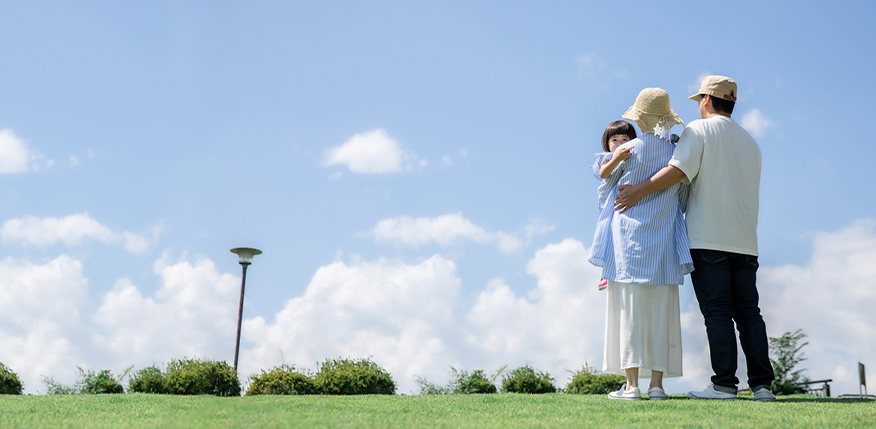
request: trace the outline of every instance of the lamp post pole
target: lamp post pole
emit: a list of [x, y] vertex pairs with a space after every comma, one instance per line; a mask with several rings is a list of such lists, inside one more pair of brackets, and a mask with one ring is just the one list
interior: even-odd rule
[[240, 297], [237, 330], [234, 360], [233, 364], [235, 373], [237, 373], [240, 340], [242, 323], [242, 319], [244, 299], [245, 285], [247, 268], [252, 262], [253, 256], [263, 253], [260, 250], [251, 248], [235, 248], [230, 251], [239, 255], [239, 262], [242, 266], [242, 276]]

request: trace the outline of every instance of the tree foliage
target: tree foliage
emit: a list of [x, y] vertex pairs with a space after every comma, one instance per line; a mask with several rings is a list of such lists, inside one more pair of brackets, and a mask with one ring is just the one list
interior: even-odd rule
[[770, 358], [775, 374], [775, 378], [771, 386], [772, 392], [777, 395], [788, 395], [793, 394], [806, 393], [806, 389], [799, 385], [799, 383], [808, 381], [808, 377], [803, 377], [800, 373], [806, 369], [793, 370], [798, 364], [806, 359], [801, 351], [803, 347], [809, 344], [808, 341], [798, 345], [799, 341], [806, 337], [801, 328], [793, 333], [787, 331], [780, 337], [777, 338], [769, 337], [769, 345], [771, 353], [776, 359]]
[[23, 391], [23, 386], [17, 374], [0, 362], [0, 394], [9, 394], [20, 395]]

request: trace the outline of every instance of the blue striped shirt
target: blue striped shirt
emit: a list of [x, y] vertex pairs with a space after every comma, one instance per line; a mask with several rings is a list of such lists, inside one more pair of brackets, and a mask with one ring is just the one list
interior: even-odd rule
[[[670, 142], [653, 134], [645, 134], [623, 145], [632, 148], [632, 156], [620, 163], [600, 187], [600, 214], [589, 259], [592, 264], [603, 268], [602, 278], [618, 282], [654, 285], [683, 284], [683, 276], [694, 270], [689, 250], [684, 214], [690, 187], [680, 183], [642, 198], [636, 205], [621, 214], [614, 210], [613, 204], [619, 185], [638, 184], [648, 179], [664, 167], [672, 157], [675, 146]], [[597, 155], [595, 162], [602, 162]]]

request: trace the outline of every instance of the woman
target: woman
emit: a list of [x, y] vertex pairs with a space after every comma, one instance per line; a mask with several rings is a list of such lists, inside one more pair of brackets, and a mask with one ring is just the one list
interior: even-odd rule
[[[591, 247], [590, 263], [603, 268], [603, 278], [608, 280], [608, 291], [603, 372], [626, 375], [625, 387], [608, 395], [613, 399], [642, 400], [641, 392], [638, 386], [639, 377], [651, 379], [648, 394], [650, 400], [667, 399], [662, 382], [664, 377], [682, 376], [682, 356], [678, 284], [683, 284], [683, 276], [693, 270], [688, 247], [683, 211], [689, 188], [680, 183], [642, 199], [639, 204], [622, 213], [614, 211], [611, 204], [606, 204]], [[631, 149], [631, 156], [618, 165], [607, 180], [615, 193], [618, 185], [637, 184], [649, 178], [667, 164], [675, 147], [668, 138], [668, 129], [682, 122], [670, 107], [668, 94], [660, 88], [646, 88], [640, 92], [634, 104], [622, 117], [634, 121], [644, 134], [620, 147]]]

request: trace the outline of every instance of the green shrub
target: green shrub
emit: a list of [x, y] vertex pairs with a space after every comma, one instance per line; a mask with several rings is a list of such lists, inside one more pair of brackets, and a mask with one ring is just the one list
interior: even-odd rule
[[557, 390], [553, 383], [553, 379], [548, 373], [538, 371], [526, 365], [526, 366], [518, 368], [510, 372], [507, 376], [503, 376], [502, 387], [502, 391], [508, 393], [528, 393], [532, 394], [551, 393], [556, 393]]
[[145, 393], [162, 394], [169, 394], [170, 390], [167, 381], [167, 377], [160, 369], [155, 366], [151, 366], [137, 371], [130, 381], [128, 389], [131, 392]]
[[83, 394], [95, 394], [124, 393], [124, 389], [121, 382], [128, 374], [133, 367], [128, 367], [122, 374], [117, 377], [113, 376], [110, 370], [101, 370], [97, 372], [90, 370], [85, 370], [78, 366], [79, 378], [73, 386], [68, 386], [61, 383], [57, 382], [52, 378], [43, 376], [42, 381], [46, 386], [48, 395]]
[[9, 394], [20, 395], [23, 391], [23, 385], [18, 377], [18, 375], [2, 363], [0, 363], [0, 394]]
[[496, 377], [504, 371], [504, 366], [492, 376], [487, 376], [484, 370], [475, 370], [471, 372], [461, 370], [451, 367], [451, 375], [449, 383], [446, 387], [434, 384], [423, 378], [417, 376], [416, 381], [420, 388], [420, 395], [449, 394], [477, 394], [498, 393], [495, 384]]
[[382, 394], [394, 394], [396, 386], [390, 374], [368, 358], [356, 360], [346, 359], [327, 360], [323, 363], [315, 377], [316, 387], [319, 393], [333, 395]]
[[282, 365], [272, 369], [266, 373], [263, 369], [261, 375], [254, 375], [250, 376], [251, 384], [246, 392], [246, 396], [263, 395], [309, 395], [318, 393], [314, 380], [307, 375], [297, 371], [294, 366], [286, 365]]
[[505, 367], [502, 367], [496, 374], [491, 377], [486, 375], [484, 370], [476, 369], [470, 373], [464, 370], [458, 372], [455, 368], [451, 367], [451, 384], [452, 392], [458, 394], [482, 394], [497, 393], [497, 389], [494, 383], [499, 374], [504, 371]]
[[573, 373], [571, 380], [565, 390], [565, 393], [572, 394], [597, 394], [602, 395], [622, 388], [626, 380], [624, 376], [609, 374], [603, 374], [598, 372], [593, 368], [585, 364], [580, 371]]
[[42, 376], [41, 380], [46, 387], [46, 395], [57, 395], [78, 394], [78, 388], [74, 386], [68, 386], [61, 383], [57, 382], [51, 377]]
[[77, 387], [78, 393], [87, 394], [111, 394], [124, 393], [124, 389], [120, 382], [131, 368], [129, 367], [127, 371], [120, 376], [118, 380], [114, 378], [110, 370], [100, 370], [98, 373], [91, 370], [84, 370], [78, 367], [80, 374], [80, 379], [77, 383]]
[[440, 395], [453, 393], [450, 388], [435, 384], [422, 377], [416, 376], [415, 382], [418, 384], [421, 395]]
[[235, 371], [225, 362], [217, 362], [204, 359], [183, 359], [179, 360], [171, 360], [167, 367], [166, 380], [168, 392], [172, 394], [183, 395], [191, 395], [208, 394], [218, 396], [240, 396], [241, 387]]

